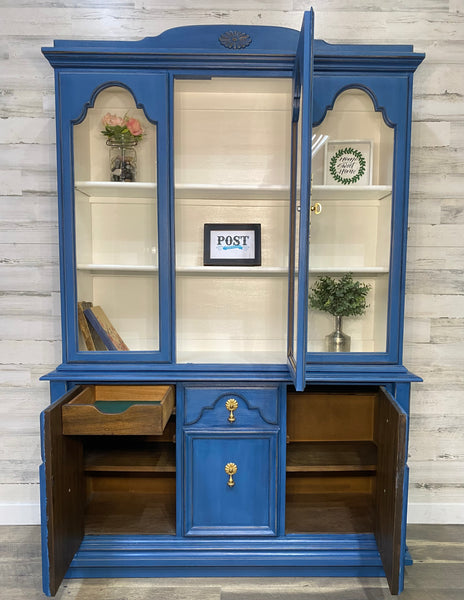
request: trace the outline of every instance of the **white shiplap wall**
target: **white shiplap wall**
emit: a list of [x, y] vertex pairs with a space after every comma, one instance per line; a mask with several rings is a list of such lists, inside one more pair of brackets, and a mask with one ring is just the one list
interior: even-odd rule
[[[47, 386], [37, 378], [60, 362], [60, 342], [53, 72], [39, 50], [57, 38], [132, 39], [156, 35], [170, 27], [194, 24], [260, 24], [299, 28], [303, 11], [311, 4], [302, 0], [63, 0], [0, 0], [0, 482], [0, 523], [37, 523], [39, 518], [38, 466], [40, 461], [39, 413], [48, 403]], [[411, 195], [405, 364], [425, 380], [414, 386], [410, 438], [410, 522], [464, 522], [464, 19], [464, 0], [313, 0], [316, 16], [316, 37], [331, 42], [360, 43], [413, 43], [417, 51], [426, 51], [427, 57], [416, 74], [413, 119]]]

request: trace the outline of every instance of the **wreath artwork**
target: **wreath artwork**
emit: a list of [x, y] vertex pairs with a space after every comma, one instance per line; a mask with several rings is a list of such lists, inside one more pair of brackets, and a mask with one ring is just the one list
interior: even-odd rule
[[361, 152], [351, 147], [340, 148], [330, 159], [329, 170], [331, 175], [336, 182], [345, 185], [353, 184], [359, 181], [366, 171], [366, 160]]

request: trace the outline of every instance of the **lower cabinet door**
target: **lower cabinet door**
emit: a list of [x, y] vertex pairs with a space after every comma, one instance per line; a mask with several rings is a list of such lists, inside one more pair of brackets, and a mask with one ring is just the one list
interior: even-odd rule
[[277, 446], [278, 433], [274, 432], [225, 434], [195, 431], [184, 433], [184, 534], [190, 536], [274, 536], [277, 531], [277, 477], [278, 465]]

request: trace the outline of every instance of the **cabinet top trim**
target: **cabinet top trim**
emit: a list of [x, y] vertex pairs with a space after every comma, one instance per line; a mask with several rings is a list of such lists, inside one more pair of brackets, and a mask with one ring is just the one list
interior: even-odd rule
[[[188, 26], [172, 28], [155, 37], [148, 37], [138, 40], [54, 40], [53, 48], [47, 47], [43, 50], [69, 51], [78, 50], [90, 53], [115, 51], [123, 53], [136, 51], [153, 52], [186, 53], [216, 50], [219, 53], [226, 54], [295, 54], [299, 36], [299, 31], [290, 28], [270, 26], [234, 25], [210, 25]], [[404, 55], [413, 53], [413, 46], [408, 44], [395, 45], [381, 44], [333, 44], [315, 38], [314, 43], [315, 55], [335, 55], [342, 54], [379, 56], [380, 55]], [[252, 41], [242, 47], [226, 47], [219, 39], [225, 34], [233, 32], [247, 34]]]
[[[54, 40], [54, 47], [45, 47], [41, 50], [54, 68], [67, 67], [97, 66], [106, 68], [128, 66], [136, 59], [138, 67], [149, 67], [179, 69], [225, 69], [245, 67], [292, 71], [299, 37], [299, 31], [282, 27], [225, 24], [221, 25], [189, 26], [172, 28], [157, 36], [132, 41]], [[355, 66], [366, 65], [375, 60], [379, 71], [378, 61], [397, 70], [401, 64], [403, 69], [414, 71], [423, 59], [424, 54], [414, 53], [412, 45], [370, 45], [330, 44], [322, 40], [314, 40], [314, 54], [315, 68], [330, 70], [348, 64]]]
[[[291, 384], [287, 365], [235, 365], [229, 368], [225, 365], [165, 365], [161, 366], [142, 364], [137, 368], [127, 364], [69, 364], [63, 363], [53, 371], [41, 377], [41, 380], [93, 383], [110, 383], [125, 382], [150, 383], [159, 382], [172, 384], [177, 382], [224, 383], [239, 382], [243, 384], [258, 383], [278, 383]], [[306, 379], [308, 383], [351, 383], [376, 384], [400, 382], [406, 383], [422, 381], [422, 379], [409, 371], [403, 365], [380, 365], [376, 364], [359, 366], [326, 364], [320, 363], [308, 369]]]

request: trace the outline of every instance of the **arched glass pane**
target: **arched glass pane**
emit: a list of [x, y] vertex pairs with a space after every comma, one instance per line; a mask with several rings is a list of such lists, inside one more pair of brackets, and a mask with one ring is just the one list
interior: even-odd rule
[[82, 122], [74, 126], [75, 239], [77, 295], [78, 349], [82, 351], [97, 350], [159, 350], [159, 307], [156, 160], [156, 126], [148, 121], [142, 110], [136, 108], [133, 96], [125, 88], [113, 86], [102, 91]]
[[[310, 253], [310, 302], [308, 336], [308, 350], [314, 352], [336, 351], [349, 352], [386, 352], [387, 339], [388, 299], [389, 294], [392, 203], [392, 180], [394, 131], [385, 122], [381, 113], [375, 111], [371, 98], [363, 91], [355, 89], [342, 93], [314, 133], [327, 135], [329, 139], [313, 160], [313, 206], [320, 204], [321, 212], [313, 210], [311, 218]], [[337, 330], [335, 314], [342, 315], [341, 331], [351, 339], [328, 335]], [[365, 300], [359, 290], [369, 289]], [[323, 302], [331, 311], [320, 310]], [[315, 293], [315, 286], [320, 288], [320, 293]], [[368, 305], [362, 309], [363, 300]], [[347, 279], [351, 273], [352, 283]]]

